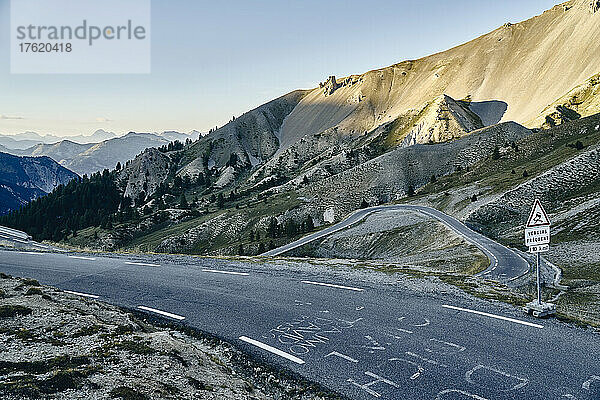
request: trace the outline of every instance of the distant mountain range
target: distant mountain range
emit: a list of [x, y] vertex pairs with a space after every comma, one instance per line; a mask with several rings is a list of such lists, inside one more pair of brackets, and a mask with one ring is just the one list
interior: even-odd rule
[[76, 177], [78, 175], [61, 166], [49, 157], [19, 157], [4, 153], [0, 153], [0, 215], [6, 213], [11, 210], [19, 208], [34, 199], [45, 195], [50, 192], [60, 184], [65, 184]]
[[[25, 132], [13, 135], [6, 135], [0, 134], [0, 146], [10, 149], [26, 149], [38, 144], [54, 144], [66, 140], [81, 144], [97, 143], [119, 137], [117, 134], [100, 129], [89, 135], [64, 136], [49, 134], [44, 135], [34, 132]], [[194, 130], [187, 134], [174, 131], [165, 131], [161, 133], [154, 132], [153, 134], [171, 141], [178, 140], [184, 142], [189, 138], [196, 140], [201, 136], [200, 132]]]
[[[164, 132], [160, 134], [140, 133], [131, 132], [123, 136], [118, 137], [113, 133], [99, 130], [90, 136], [79, 136], [54, 142], [55, 136], [43, 136], [30, 132], [12, 136], [0, 136], [0, 151], [19, 156], [48, 156], [63, 166], [81, 175], [88, 175], [107, 168], [112, 170], [118, 162], [125, 163], [149, 147], [159, 147], [177, 140], [185, 143], [187, 139], [196, 140], [201, 135], [197, 131], [187, 134], [171, 131]], [[84, 143], [76, 141], [82, 138], [97, 140], [103, 138], [107, 138], [96, 142]], [[25, 147], [24, 143], [30, 144], [34, 140], [38, 140], [37, 144]], [[21, 140], [14, 140], [15, 136]]]
[[118, 137], [115, 133], [105, 131], [100, 129], [89, 135], [82, 135], [63, 137], [50, 134], [42, 135], [35, 132], [25, 132], [14, 135], [0, 135], [0, 145], [10, 149], [24, 149], [39, 144], [52, 144], [57, 143], [63, 140], [69, 140], [78, 143], [96, 143]]

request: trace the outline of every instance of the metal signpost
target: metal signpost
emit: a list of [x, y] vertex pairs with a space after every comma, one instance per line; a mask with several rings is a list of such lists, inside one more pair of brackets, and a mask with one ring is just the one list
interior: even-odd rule
[[532, 314], [537, 317], [541, 317], [554, 314], [556, 309], [554, 304], [542, 302], [541, 280], [540, 261], [540, 253], [549, 251], [550, 237], [550, 221], [540, 201], [536, 199], [525, 228], [525, 244], [529, 247], [529, 252], [536, 255], [537, 293], [537, 299], [527, 304], [524, 308], [525, 311]]

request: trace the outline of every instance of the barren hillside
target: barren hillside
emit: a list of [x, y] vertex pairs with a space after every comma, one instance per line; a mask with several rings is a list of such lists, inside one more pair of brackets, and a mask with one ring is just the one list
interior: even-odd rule
[[470, 96], [474, 109], [483, 116], [488, 125], [501, 121], [515, 121], [523, 124], [535, 118], [549, 105], [572, 89], [600, 71], [600, 13], [591, 6], [589, 0], [573, 0], [552, 8], [541, 15], [520, 23], [505, 25], [470, 42], [446, 51], [416, 60], [407, 61], [385, 68], [346, 78], [328, 81], [308, 94], [288, 117], [282, 127], [281, 141], [284, 148], [307, 134], [323, 131], [334, 126], [350, 134], [371, 130], [384, 123], [392, 121], [411, 110], [420, 110], [440, 95], [446, 94], [455, 99], [463, 99]]

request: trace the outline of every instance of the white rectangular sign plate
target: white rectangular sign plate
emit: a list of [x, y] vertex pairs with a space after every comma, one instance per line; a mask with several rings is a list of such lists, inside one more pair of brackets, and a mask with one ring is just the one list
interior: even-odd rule
[[547, 244], [543, 244], [545, 245], [541, 245], [531, 246], [529, 248], [529, 252], [531, 253], [535, 253], [548, 252], [549, 250], [549, 245]]
[[544, 245], [550, 243], [550, 226], [539, 226], [541, 227], [529, 228], [525, 228], [525, 245], [529, 247], [536, 246]]

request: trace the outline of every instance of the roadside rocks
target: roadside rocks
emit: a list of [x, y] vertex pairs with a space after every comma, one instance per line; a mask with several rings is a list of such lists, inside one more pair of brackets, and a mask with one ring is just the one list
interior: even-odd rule
[[41, 286], [36, 280], [13, 278], [0, 273], [0, 398], [10, 400], [33, 398], [58, 399], [106, 399], [110, 398], [133, 399], [315, 399], [336, 398], [325, 394], [321, 395], [304, 383], [290, 379], [267, 367], [258, 365], [227, 344], [201, 336], [198, 332], [152, 325], [140, 313], [137, 317], [114, 306], [63, 292], [56, 288]]

